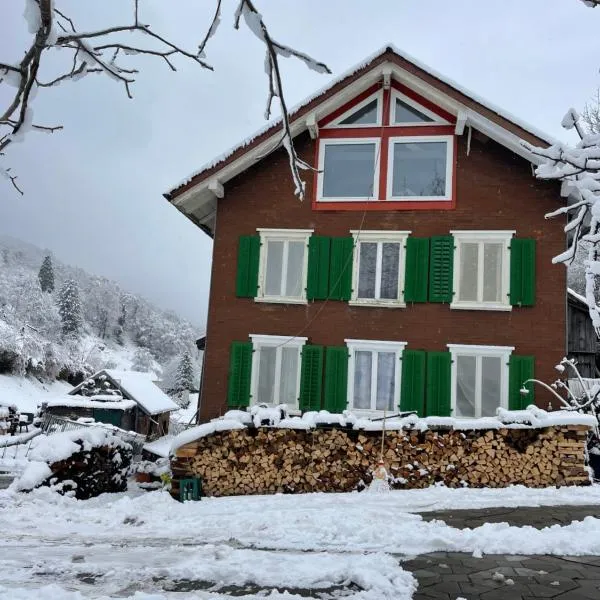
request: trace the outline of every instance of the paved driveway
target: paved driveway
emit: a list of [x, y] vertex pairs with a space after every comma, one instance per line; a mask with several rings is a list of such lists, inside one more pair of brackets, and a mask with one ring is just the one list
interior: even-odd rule
[[[455, 600], [460, 597], [469, 600], [530, 600], [542, 598], [558, 598], [562, 600], [600, 600], [600, 557], [496, 555], [486, 555], [480, 558], [464, 553], [439, 552], [420, 556], [414, 559], [402, 562], [402, 566], [413, 573], [419, 581], [419, 588], [413, 600], [439, 599], [444, 600]], [[577, 507], [502, 508], [462, 511], [449, 511], [422, 514], [425, 520], [439, 519], [454, 527], [460, 528], [480, 526], [487, 522], [504, 522], [518, 526], [528, 525], [539, 528], [555, 525], [565, 525], [588, 516], [600, 516], [600, 506], [583, 506]]]

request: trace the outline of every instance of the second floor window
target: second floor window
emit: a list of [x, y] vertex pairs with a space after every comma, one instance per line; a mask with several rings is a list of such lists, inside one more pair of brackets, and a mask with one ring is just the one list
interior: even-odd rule
[[312, 232], [311, 230], [284, 230], [260, 229], [259, 232], [261, 241], [259, 271], [259, 282], [257, 299], [261, 300], [289, 302], [306, 302], [307, 252], [308, 240]]

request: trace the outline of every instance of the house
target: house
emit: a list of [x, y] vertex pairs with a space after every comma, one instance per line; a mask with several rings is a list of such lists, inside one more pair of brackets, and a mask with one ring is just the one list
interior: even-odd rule
[[200, 422], [216, 417], [231, 408], [284, 403], [298, 412], [323, 408], [336, 413], [346, 409], [372, 416], [412, 410], [421, 415], [479, 417], [495, 414], [496, 407], [519, 408], [535, 402], [546, 408], [551, 398], [543, 389], [521, 394], [523, 382], [534, 376], [546, 381], [555, 379], [554, 365], [566, 354], [565, 267], [552, 265], [551, 258], [563, 251], [565, 242], [560, 223], [545, 221], [542, 215], [560, 206], [559, 185], [537, 180], [531, 171], [537, 160], [520, 141], [547, 146], [551, 141], [543, 134], [389, 45], [291, 110], [291, 127], [298, 156], [319, 169], [313, 173], [305, 171], [306, 200], [295, 198], [287, 154], [281, 147], [281, 123], [274, 123], [205, 166], [164, 196], [214, 239]]
[[67, 395], [55, 397], [47, 401], [45, 408], [46, 413], [71, 419], [92, 418], [97, 421], [113, 425], [128, 431], [134, 431], [152, 439], [168, 434], [170, 413], [180, 408], [159, 387], [154, 384], [149, 374], [131, 371], [121, 371], [105, 369], [96, 373], [71, 390]]
[[598, 346], [598, 341], [593, 324], [590, 318], [588, 305], [584, 297], [573, 290], [569, 288], [567, 303], [568, 309], [567, 322], [568, 358], [575, 360], [581, 377], [597, 379], [600, 374], [597, 366]]

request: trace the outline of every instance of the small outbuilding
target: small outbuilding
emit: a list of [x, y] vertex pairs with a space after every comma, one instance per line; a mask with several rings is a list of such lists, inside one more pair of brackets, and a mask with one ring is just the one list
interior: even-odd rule
[[594, 327], [589, 315], [589, 309], [585, 297], [568, 288], [568, 320], [567, 325], [568, 357], [575, 360], [582, 377], [595, 379], [600, 376], [600, 371], [598, 367], [599, 346]]
[[179, 409], [178, 405], [169, 398], [153, 381], [149, 374], [131, 371], [121, 371], [105, 369], [96, 373], [71, 390], [67, 395], [52, 398], [45, 403], [45, 413], [76, 420], [82, 418], [89, 418], [144, 435], [148, 439], [155, 439], [168, 434], [170, 413]]

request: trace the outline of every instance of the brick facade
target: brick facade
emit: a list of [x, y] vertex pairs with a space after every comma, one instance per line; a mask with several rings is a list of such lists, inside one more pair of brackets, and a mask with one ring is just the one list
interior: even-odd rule
[[[552, 257], [564, 250], [565, 241], [560, 222], [544, 220], [543, 215], [559, 205], [558, 185], [538, 181], [533, 177], [530, 163], [474, 131], [468, 156], [466, 134], [458, 138], [456, 181], [456, 210], [437, 211], [367, 212], [361, 229], [411, 230], [413, 236], [447, 235], [451, 229], [487, 230], [516, 229], [516, 236], [537, 239], [537, 277], [535, 306], [504, 312], [451, 310], [447, 304], [423, 303], [400, 308], [354, 307], [340, 301], [316, 301], [307, 305], [266, 304], [235, 297], [238, 237], [255, 233], [257, 228], [313, 228], [316, 235], [347, 236], [350, 230], [360, 228], [363, 212], [316, 212], [312, 210], [313, 182], [307, 173], [307, 198], [301, 203], [293, 194], [287, 155], [282, 151], [275, 152], [228, 183], [225, 198], [218, 202], [216, 233], [214, 242], [205, 363], [200, 420], [205, 421], [225, 413], [230, 344], [234, 341], [248, 341], [248, 334], [303, 335], [313, 344], [344, 345], [344, 338], [375, 339], [407, 342], [410, 349], [445, 350], [448, 343], [515, 346], [515, 354], [535, 355], [536, 377], [548, 381], [556, 377], [554, 366], [565, 354], [566, 303], [565, 296], [565, 267], [551, 264]], [[315, 154], [314, 141], [305, 133], [296, 140], [297, 151], [304, 160], [312, 164]], [[550, 398], [541, 391], [535, 398], [539, 405], [547, 407]]]

